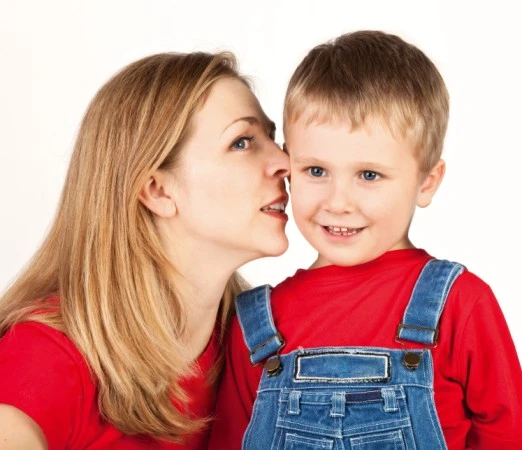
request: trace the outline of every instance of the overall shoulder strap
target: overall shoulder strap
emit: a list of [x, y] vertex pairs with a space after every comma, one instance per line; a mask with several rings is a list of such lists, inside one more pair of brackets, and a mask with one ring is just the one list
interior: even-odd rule
[[270, 296], [271, 288], [268, 284], [242, 293], [236, 298], [236, 311], [243, 334], [244, 339], [250, 353], [250, 360], [252, 364], [256, 364], [276, 353], [284, 346], [284, 342], [281, 336], [275, 327], [270, 304]]
[[435, 344], [438, 336], [438, 324], [450, 290], [455, 280], [465, 269], [463, 265], [445, 260], [431, 259], [424, 267], [416, 283], [401, 324], [398, 329], [397, 338], [424, 344]]

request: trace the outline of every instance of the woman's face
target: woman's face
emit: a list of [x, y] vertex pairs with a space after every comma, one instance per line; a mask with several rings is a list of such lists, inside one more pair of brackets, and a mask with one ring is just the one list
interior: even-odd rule
[[223, 78], [214, 84], [204, 105], [193, 117], [192, 133], [182, 148], [180, 158], [175, 169], [177, 184], [176, 204], [177, 210], [177, 242], [181, 241], [191, 249], [203, 250], [210, 257], [226, 252], [227, 258], [236, 253], [240, 264], [262, 256], [276, 256], [287, 250], [288, 242], [284, 232], [287, 219], [284, 209], [288, 200], [284, 182], [289, 170], [288, 156], [274, 143], [274, 124], [266, 117], [257, 100], [248, 87], [237, 79]]

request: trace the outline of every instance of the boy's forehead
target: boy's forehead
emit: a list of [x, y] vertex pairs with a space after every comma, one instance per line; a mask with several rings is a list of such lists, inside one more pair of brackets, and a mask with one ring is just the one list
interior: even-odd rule
[[410, 148], [417, 154], [418, 139], [413, 128], [408, 128], [404, 129], [393, 125], [391, 118], [387, 118], [376, 115], [371, 115], [366, 117], [358, 122], [353, 122], [349, 116], [343, 117], [334, 116], [330, 118], [313, 117], [309, 115], [302, 115], [295, 120], [285, 122], [283, 130], [286, 146], [289, 151], [291, 146], [291, 141], [297, 140], [305, 135], [308, 137], [320, 130], [323, 135], [343, 133], [351, 134], [360, 130], [364, 130], [369, 136], [385, 136]]
[[353, 123], [350, 118], [342, 118], [334, 117], [328, 120], [312, 119], [310, 117], [302, 116], [296, 120], [285, 124], [284, 129], [285, 140], [287, 143], [295, 139], [298, 140], [306, 135], [308, 137], [315, 135], [325, 137], [329, 135], [339, 136], [340, 135], [351, 134], [358, 131], [363, 130], [370, 136], [377, 135], [388, 135], [390, 139], [396, 140], [400, 141], [402, 136], [396, 136], [384, 119], [376, 117], [369, 117], [359, 123]]
[[300, 120], [287, 124], [285, 128], [285, 142], [284, 149], [290, 156], [293, 163], [313, 165], [320, 162], [345, 165], [368, 163], [390, 167], [400, 165], [403, 158], [417, 160], [417, 153], [411, 139], [395, 135], [384, 121], [376, 119], [366, 120], [362, 125], [353, 127], [351, 123], [337, 121], [320, 123], [316, 122], [307, 123]]

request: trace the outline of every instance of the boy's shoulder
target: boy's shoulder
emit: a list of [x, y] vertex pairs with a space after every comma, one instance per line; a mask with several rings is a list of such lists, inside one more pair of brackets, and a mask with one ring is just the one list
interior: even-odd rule
[[[450, 291], [450, 295], [455, 296], [455, 295], [475, 298], [484, 296], [488, 297], [493, 295], [491, 288], [485, 281], [473, 272], [469, 270], [465, 264], [458, 262], [465, 268], [462, 272], [456, 279]], [[272, 296], [283, 296], [287, 293], [302, 289], [306, 290], [310, 288], [309, 282], [318, 283], [317, 273], [310, 276], [310, 270], [304, 269], [298, 269], [294, 274], [288, 277], [271, 289]], [[417, 266], [410, 264], [406, 264], [403, 271], [405, 276], [411, 277], [413, 272], [416, 280], [424, 266], [431, 260], [441, 258], [434, 258], [426, 253], [426, 260], [417, 260]], [[383, 267], [382, 276], [388, 278], [400, 275], [400, 270], [385, 274], [387, 267]], [[328, 281], [328, 273], [325, 273], [321, 281]], [[396, 265], [394, 269], [399, 269]]]
[[456, 279], [454, 287], [459, 290], [468, 291], [480, 292], [491, 291], [490, 286], [481, 278], [473, 272], [471, 272], [465, 265], [465, 269], [460, 276]]
[[293, 288], [301, 282], [309, 273], [309, 269], [305, 269], [299, 268], [301, 269], [297, 269], [295, 273], [287, 277], [271, 289], [276, 290], [284, 289]]
[[497, 305], [498, 303], [490, 286], [482, 279], [474, 273], [465, 269], [459, 277], [455, 280], [448, 297], [448, 306], [455, 311], [460, 311], [461, 314], [471, 313], [479, 307], [483, 307], [487, 305]]
[[[426, 252], [417, 251], [414, 259], [403, 261], [394, 260], [387, 264], [379, 265], [368, 270], [355, 273], [348, 268], [337, 266], [329, 266], [318, 269], [299, 269], [292, 275], [283, 280], [273, 288], [269, 285], [259, 286], [241, 295], [249, 302], [253, 295], [258, 296], [267, 296], [273, 307], [277, 304], [286, 303], [285, 300], [306, 297], [312, 295], [321, 297], [328, 296], [335, 296], [367, 294], [368, 286], [372, 285], [372, 293], [381, 290], [389, 292], [397, 292], [397, 287], [403, 288], [402, 295], [408, 295], [408, 289], [413, 289], [426, 263], [434, 258]], [[489, 285], [477, 275], [469, 270], [463, 263], [464, 269], [454, 282], [449, 293], [448, 301], [453, 304], [459, 304], [458, 308], [467, 309], [478, 301], [485, 301], [496, 300]]]

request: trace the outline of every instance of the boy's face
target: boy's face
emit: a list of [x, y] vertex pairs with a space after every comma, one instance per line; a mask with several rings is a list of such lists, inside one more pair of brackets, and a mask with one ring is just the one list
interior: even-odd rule
[[331, 264], [349, 266], [368, 262], [388, 251], [413, 247], [408, 237], [408, 231], [416, 206], [428, 206], [444, 174], [444, 162], [440, 161], [428, 175], [422, 176], [414, 152], [414, 145], [407, 139], [395, 139], [387, 127], [377, 120], [369, 120], [366, 125], [354, 131], [345, 123], [308, 124], [301, 119], [286, 126], [285, 137], [291, 163], [291, 200], [295, 221], [302, 234], [320, 255], [312, 267], [319, 267]]

